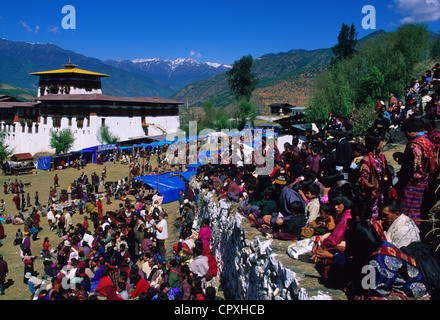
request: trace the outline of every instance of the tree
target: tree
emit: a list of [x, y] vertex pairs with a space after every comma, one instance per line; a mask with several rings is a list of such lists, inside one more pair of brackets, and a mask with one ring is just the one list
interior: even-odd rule
[[216, 131], [220, 131], [223, 129], [230, 129], [229, 113], [223, 109], [215, 109], [213, 102], [205, 102], [202, 106], [204, 112], [204, 116], [202, 120], [198, 122], [198, 130], [199, 132], [204, 129], [211, 129]]
[[431, 45], [431, 57], [436, 60], [440, 59], [440, 37], [438, 34], [432, 42]]
[[113, 144], [118, 142], [119, 141], [119, 137], [115, 135], [110, 132], [110, 128], [108, 126], [102, 125], [99, 130], [97, 134], [98, 142], [99, 140], [101, 144]]
[[242, 99], [238, 107], [235, 111], [233, 115], [234, 117], [233, 127], [234, 127], [240, 131], [244, 129], [245, 126], [248, 121], [253, 125], [256, 117], [258, 113], [257, 114], [257, 109], [255, 105], [245, 99]]
[[[428, 33], [425, 25], [421, 24], [403, 25], [394, 32], [382, 34], [378, 37], [364, 42], [351, 56], [346, 54], [349, 50], [342, 50], [342, 44], [335, 52], [339, 54], [337, 62], [317, 76], [308, 104], [309, 108], [306, 112], [306, 121], [324, 124], [328, 117], [328, 113], [332, 111], [335, 115], [347, 119], [355, 112], [355, 125], [353, 129], [358, 134], [362, 134], [374, 118], [373, 108], [377, 97], [387, 97], [391, 92], [398, 96], [402, 97], [405, 87], [414, 75], [415, 67], [429, 55]], [[349, 29], [345, 26], [338, 37], [338, 41], [352, 38], [354, 28]]]
[[75, 138], [73, 133], [70, 129], [66, 128], [67, 129], [57, 130], [50, 130], [50, 147], [55, 149], [55, 154], [58, 155], [66, 152], [71, 149], [75, 141]]
[[192, 121], [197, 121], [199, 120], [196, 114], [194, 109], [190, 107], [186, 105], [179, 108], [179, 129], [183, 131], [187, 134], [189, 134], [189, 122]]
[[354, 55], [357, 42], [357, 33], [354, 25], [348, 26], [347, 24], [343, 23], [340, 31], [338, 37], [338, 43], [334, 46], [331, 49], [335, 56], [331, 63], [332, 65], [338, 61], [342, 59], [348, 58]]
[[2, 162], [5, 161], [8, 156], [12, 155], [13, 151], [14, 150], [9, 149], [9, 144], [8, 146], [5, 142], [5, 138], [6, 134], [4, 130], [0, 131], [0, 163], [4, 163]]
[[252, 55], [244, 56], [239, 60], [234, 62], [232, 68], [226, 72], [228, 83], [230, 90], [234, 95], [237, 102], [241, 101], [243, 98], [247, 101], [249, 101], [252, 93], [256, 87], [259, 81], [254, 75], [251, 71], [253, 60]]

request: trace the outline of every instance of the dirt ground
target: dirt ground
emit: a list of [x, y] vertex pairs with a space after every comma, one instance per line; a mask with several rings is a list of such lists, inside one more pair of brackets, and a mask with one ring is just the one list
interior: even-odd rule
[[[100, 175], [104, 166], [95, 164], [88, 164], [83, 170], [79, 170], [71, 168], [62, 170], [51, 171], [35, 170], [33, 174], [17, 176], [10, 176], [0, 175], [0, 182], [1, 185], [10, 178], [13, 182], [16, 179], [25, 183], [31, 182], [31, 186], [25, 186], [24, 190], [25, 194], [29, 193], [31, 197], [31, 203], [33, 206], [35, 192], [38, 191], [40, 203], [47, 203], [50, 187], [53, 186], [53, 178], [56, 172], [59, 178], [60, 189], [67, 189], [68, 185], [80, 176], [82, 172], [89, 176], [94, 172]], [[24, 267], [20, 257], [20, 250], [18, 245], [13, 245], [16, 231], [20, 228], [23, 232], [23, 226], [3, 223], [7, 237], [3, 241], [0, 247], [0, 254], [2, 254], [9, 267], [9, 273], [6, 279], [6, 286], [5, 295], [0, 295], [0, 300], [29, 300], [31, 296], [28, 286], [23, 283]], [[40, 256], [40, 252], [44, 238], [49, 236], [51, 247], [55, 247], [63, 240], [57, 236], [55, 231], [50, 231], [46, 217], [42, 217], [40, 226], [44, 229], [38, 235], [38, 239], [31, 243], [32, 254], [37, 256], [34, 265], [35, 270], [40, 274], [43, 274], [43, 260]], [[177, 233], [173, 231], [172, 226], [178, 214], [178, 207], [176, 202], [167, 204], [162, 207], [170, 216], [167, 218], [170, 231], [170, 235], [169, 239], [166, 243], [167, 249], [167, 253], [171, 252], [172, 246], [178, 239]], [[106, 181], [116, 181], [128, 176], [129, 170], [129, 166], [118, 163], [106, 163], [107, 169], [107, 177]], [[6, 204], [6, 213], [13, 216], [18, 214], [12, 199], [13, 195], [9, 194], [5, 195], [2, 188], [0, 199], [4, 200]], [[118, 209], [121, 201], [112, 199], [112, 203], [107, 205], [105, 200], [102, 205], [104, 212]], [[82, 222], [86, 214], [81, 216], [77, 211], [73, 216], [74, 224]], [[32, 211], [32, 205], [26, 209]], [[100, 187], [99, 191], [103, 191]], [[90, 223], [91, 227], [94, 225]]]

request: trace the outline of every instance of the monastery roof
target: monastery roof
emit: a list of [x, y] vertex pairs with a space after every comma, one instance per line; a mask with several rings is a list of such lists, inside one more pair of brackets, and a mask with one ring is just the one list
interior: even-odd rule
[[43, 75], [62, 74], [81, 74], [98, 76], [103, 77], [109, 77], [109, 75], [104, 74], [85, 70], [76, 68], [71, 68], [73, 69], [61, 69], [46, 71], [30, 73], [30, 75], [36, 75], [40, 76]]
[[38, 97], [33, 99], [34, 100], [46, 102], [55, 101], [86, 102], [109, 102], [128, 103], [151, 104], [183, 104], [183, 102], [167, 99], [159, 97], [120, 97], [110, 96], [103, 94], [52, 94]]
[[77, 65], [72, 64], [70, 59], [69, 58], [69, 63], [62, 66], [66, 67], [63, 69], [61, 69], [46, 71], [30, 73], [30, 75], [36, 75], [40, 76], [43, 75], [64, 74], [78, 74], [91, 75], [103, 77], [109, 77], [109, 75], [104, 74], [90, 71], [77, 68], [76, 69]]

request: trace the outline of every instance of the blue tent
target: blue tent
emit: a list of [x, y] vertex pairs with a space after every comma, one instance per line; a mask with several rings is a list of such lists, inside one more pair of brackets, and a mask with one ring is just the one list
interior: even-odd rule
[[47, 156], [45, 157], [40, 157], [38, 160], [37, 165], [37, 169], [42, 170], [50, 171], [51, 167], [52, 156]]
[[163, 203], [168, 203], [173, 202], [179, 199], [179, 190], [185, 190], [185, 182], [178, 176], [174, 176], [169, 173], [159, 175], [159, 190], [158, 189], [158, 180], [157, 175], [147, 175], [133, 178], [136, 180], [143, 182], [151, 187], [156, 190], [158, 190], [163, 197], [164, 195]]

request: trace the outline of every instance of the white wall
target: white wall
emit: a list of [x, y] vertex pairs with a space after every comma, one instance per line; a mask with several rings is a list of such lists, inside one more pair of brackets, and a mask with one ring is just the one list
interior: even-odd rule
[[[142, 121], [141, 117], [104, 117], [93, 115], [90, 118], [89, 126], [87, 126], [87, 119], [84, 119], [83, 128], [77, 128], [76, 118], [73, 117], [70, 125], [67, 117], [61, 118], [61, 129], [69, 128], [73, 131], [75, 138], [75, 142], [71, 151], [80, 150], [84, 148], [102, 144], [98, 140], [97, 134], [102, 123], [102, 118], [105, 118], [105, 125], [109, 127], [111, 133], [119, 137], [120, 141], [144, 137], [146, 136], [142, 126]], [[28, 133], [28, 128], [26, 124], [25, 128], [25, 132], [22, 132], [22, 127], [19, 122], [15, 124], [15, 132], [9, 131], [6, 135], [5, 141], [11, 148], [15, 148], [13, 153], [20, 153], [29, 152], [33, 154], [40, 152], [55, 152], [49, 146], [50, 136], [49, 134], [53, 124], [51, 116], [48, 116], [46, 125], [42, 116], [38, 125], [38, 134], [36, 132], [34, 123], [32, 127], [32, 133]], [[151, 124], [155, 124], [169, 132], [176, 132], [179, 125], [179, 116], [160, 116], [158, 117], [146, 117], [145, 122]], [[148, 132], [148, 136], [164, 135], [164, 133], [154, 126], [150, 126]]]

